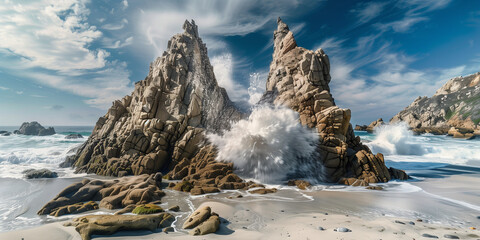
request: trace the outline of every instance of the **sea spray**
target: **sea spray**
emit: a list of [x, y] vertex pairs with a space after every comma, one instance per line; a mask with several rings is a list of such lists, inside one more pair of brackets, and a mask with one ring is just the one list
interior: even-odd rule
[[[286, 179], [288, 175], [300, 174], [304, 177], [311, 177], [307, 175], [321, 175], [320, 166], [314, 166], [316, 149], [316, 145], [318, 142], [318, 135], [314, 130], [306, 128], [299, 123], [299, 117], [298, 113], [290, 109], [283, 107], [275, 107], [259, 106], [253, 110], [248, 119], [242, 120], [233, 124], [230, 130], [223, 133], [223, 135], [211, 134], [207, 135], [209, 140], [218, 147], [218, 160], [222, 160], [233, 162], [238, 174], [244, 177], [254, 178], [265, 183], [276, 183]], [[302, 172], [308, 172], [308, 174], [302, 174]]]
[[375, 140], [367, 144], [374, 153], [382, 153], [388, 155], [424, 155], [428, 151], [420, 145], [415, 143], [414, 144], [415, 140], [412, 132], [408, 128], [406, 123], [401, 122], [396, 124], [384, 125], [376, 128], [375, 132], [376, 136]]

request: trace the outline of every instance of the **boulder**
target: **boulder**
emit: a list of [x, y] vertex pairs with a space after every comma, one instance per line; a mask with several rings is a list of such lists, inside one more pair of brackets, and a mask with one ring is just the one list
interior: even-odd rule
[[0, 131], [0, 136], [10, 136], [11, 134], [11, 132], [5, 131]]
[[77, 218], [70, 222], [65, 224], [64, 226], [74, 226], [76, 231], [81, 235], [82, 240], [90, 240], [92, 235], [110, 235], [119, 231], [149, 230], [153, 232], [160, 228], [160, 229], [168, 227], [175, 221], [175, 217], [168, 213], [160, 213], [162, 214], [148, 215], [90, 215]]
[[58, 174], [47, 169], [29, 169], [24, 171], [23, 170], [24, 177], [28, 179], [43, 178], [54, 178], [58, 177]]
[[216, 232], [219, 228], [220, 222], [219, 216], [215, 213], [211, 212], [211, 208], [208, 206], [200, 208], [193, 212], [187, 219], [183, 225], [183, 229], [193, 229], [188, 233], [191, 235], [203, 235]]
[[162, 183], [155, 179], [155, 175], [146, 175], [127, 177], [111, 180], [90, 180], [86, 179], [81, 182], [74, 183], [66, 188], [38, 211], [39, 215], [51, 214], [57, 208], [88, 201], [100, 201], [99, 206], [108, 209], [115, 209], [124, 208], [134, 204], [145, 204], [160, 200], [165, 194], [160, 188]]
[[42, 136], [54, 135], [55, 131], [53, 127], [45, 128], [42, 125], [35, 121], [31, 122], [24, 122], [19, 129], [15, 131], [16, 134]]
[[206, 220], [211, 216], [211, 208], [208, 206], [206, 206], [202, 208], [199, 208], [192, 213], [187, 219], [184, 223], [183, 226], [184, 229], [191, 229], [197, 226]]
[[80, 134], [70, 134], [66, 136], [65, 135], [65, 139], [77, 139], [82, 138], [84, 137]]
[[448, 135], [453, 137], [454, 138], [470, 139], [474, 139], [476, 135], [474, 133], [474, 129], [463, 128], [459, 128], [451, 127], [448, 132]]

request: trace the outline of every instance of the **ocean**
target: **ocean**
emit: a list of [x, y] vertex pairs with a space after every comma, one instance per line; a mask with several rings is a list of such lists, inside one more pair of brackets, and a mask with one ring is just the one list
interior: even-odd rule
[[[413, 179], [405, 182], [393, 181], [389, 183], [379, 185], [384, 186], [385, 191], [375, 192], [362, 188], [325, 184], [319, 184], [315, 186], [313, 191], [367, 192], [371, 196], [378, 196], [378, 206], [382, 206], [385, 210], [397, 208], [389, 214], [395, 216], [400, 211], [411, 209], [415, 209], [415, 214], [431, 215], [438, 219], [442, 219], [442, 212], [426, 207], [420, 207], [411, 196], [419, 196], [426, 198], [425, 203], [430, 202], [438, 208], [442, 208], [446, 214], [446, 220], [449, 224], [452, 218], [461, 219], [465, 214], [480, 214], [480, 193], [477, 186], [479, 182], [480, 164], [480, 139], [466, 140], [427, 134], [416, 136], [409, 132], [405, 124], [380, 127], [374, 134], [361, 131], [355, 131], [364, 143], [369, 146], [374, 153], [380, 152], [384, 154], [387, 166], [406, 170]], [[69, 155], [74, 154], [74, 150], [86, 140], [94, 127], [63, 127], [55, 127], [57, 134], [45, 137], [16, 135], [6, 136], [0, 136], [0, 232], [35, 226], [54, 221], [65, 220], [73, 216], [66, 216], [58, 219], [48, 216], [37, 216], [36, 212], [44, 204], [51, 199], [63, 188], [87, 175], [75, 174], [72, 169], [59, 168], [58, 165]], [[58, 172], [58, 179], [38, 179], [28, 180], [23, 178], [22, 171], [31, 168], [46, 168]], [[471, 182], [459, 182], [458, 192], [452, 193], [441, 191], [441, 187], [437, 189], [431, 186], [443, 186], [442, 179], [450, 179], [457, 175], [468, 175]], [[79, 133], [85, 138], [68, 140], [65, 136], [72, 133]], [[302, 199], [306, 201], [319, 194], [301, 193]], [[392, 206], [390, 202], [403, 198], [404, 207], [399, 204]], [[18, 128], [6, 127], [0, 127], [0, 130], [12, 131]], [[264, 136], [277, 136], [278, 134], [265, 133]], [[280, 191], [278, 195], [289, 193]], [[432, 185], [424, 184], [430, 182], [436, 183]], [[452, 184], [457, 184], [452, 180], [448, 180]]]

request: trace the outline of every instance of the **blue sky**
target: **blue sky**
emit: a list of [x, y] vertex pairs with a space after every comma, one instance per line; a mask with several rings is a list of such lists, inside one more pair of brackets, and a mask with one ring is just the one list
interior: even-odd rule
[[106, 0], [102, 1], [74, 0], [0, 0], [0, 125], [19, 125], [23, 122], [36, 120], [45, 125], [94, 125], [97, 119], [104, 114], [112, 101], [131, 93], [134, 82], [144, 79], [148, 72], [149, 64], [165, 50], [169, 37], [180, 32], [184, 19], [194, 19], [199, 27], [200, 34], [207, 46], [219, 85], [225, 87], [231, 98], [241, 106], [248, 106], [264, 88], [272, 53], [272, 36], [279, 16], [290, 26], [299, 45], [308, 49], [323, 48], [331, 59], [331, 88], [338, 106], [352, 109], [352, 123], [368, 123], [379, 117], [388, 119], [408, 105], [418, 96], [431, 95], [450, 78], [480, 71], [480, 1], [466, 0], [336, 1], [249, 1], [222, 0], [214, 1], [183, 0], [179, 1]]

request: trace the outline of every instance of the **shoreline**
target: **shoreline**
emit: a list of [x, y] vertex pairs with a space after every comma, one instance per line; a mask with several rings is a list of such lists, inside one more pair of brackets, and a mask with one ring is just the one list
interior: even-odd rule
[[[473, 186], [480, 178], [480, 174], [463, 174], [427, 178], [422, 181], [394, 182], [383, 184], [384, 190], [376, 191], [344, 186], [316, 186], [309, 190], [299, 190], [294, 187], [280, 187], [278, 193], [265, 195], [251, 194], [244, 191], [229, 190], [218, 193], [195, 196], [165, 188], [166, 195], [162, 200], [161, 207], [166, 208], [176, 205], [180, 205], [180, 212], [174, 214], [178, 220], [173, 224], [178, 232], [170, 233], [142, 231], [121, 232], [105, 237], [95, 235], [93, 239], [118, 239], [125, 240], [132, 236], [136, 239], [198, 239], [180, 228], [187, 217], [194, 209], [204, 205], [211, 206], [213, 211], [218, 213], [223, 220], [219, 232], [201, 238], [216, 239], [224, 238], [235, 239], [314, 239], [321, 237], [328, 239], [423, 239], [421, 234], [426, 233], [442, 238], [446, 234], [453, 234], [462, 239], [480, 239], [480, 231], [468, 229], [471, 227], [480, 228], [480, 211], [475, 204], [480, 197], [480, 186]], [[80, 235], [71, 227], [63, 227], [64, 220], [85, 215], [114, 212], [110, 210], [101, 209], [99, 211], [76, 215], [66, 215], [56, 220], [60, 221], [30, 228], [19, 229], [0, 233], [0, 239], [80, 239]], [[352, 232], [343, 233], [332, 230], [338, 227], [350, 228]], [[441, 168], [434, 171], [446, 172], [446, 168]], [[395, 223], [395, 220], [401, 221], [406, 224]], [[50, 189], [51, 193], [60, 189]], [[235, 198], [241, 193], [243, 198]], [[318, 227], [327, 229], [322, 232]], [[410, 226], [409, 221], [416, 224]], [[416, 220], [422, 218], [422, 223]]]

